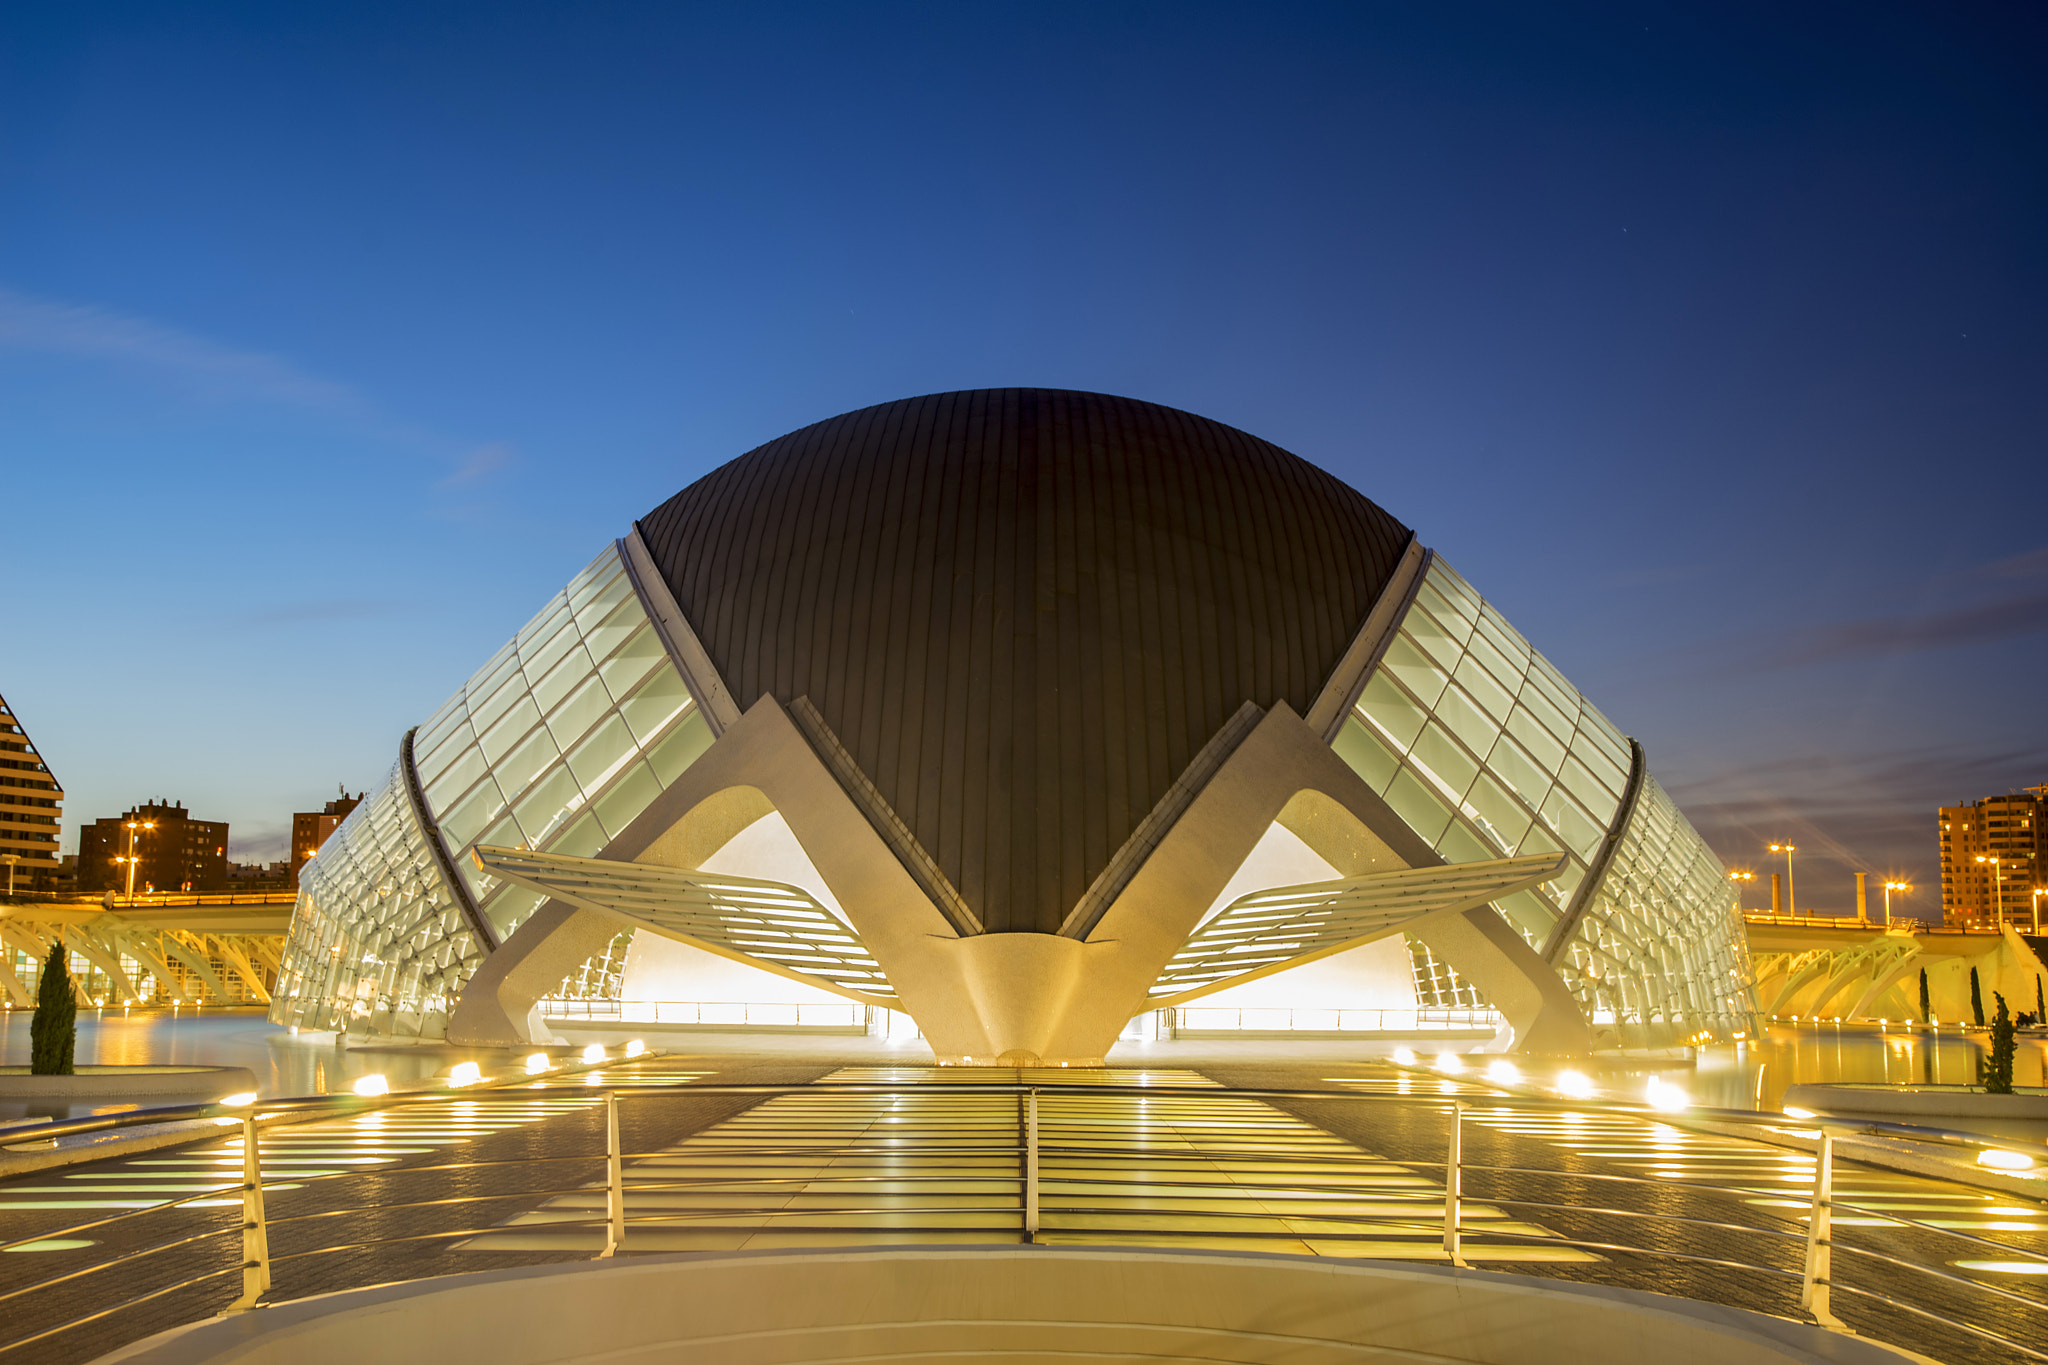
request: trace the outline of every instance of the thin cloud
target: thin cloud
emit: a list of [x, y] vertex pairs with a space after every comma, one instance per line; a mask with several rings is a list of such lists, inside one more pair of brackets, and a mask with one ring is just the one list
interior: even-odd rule
[[512, 447], [503, 443], [491, 443], [475, 447], [467, 453], [461, 465], [437, 483], [437, 487], [445, 489], [469, 488], [482, 482], [493, 473], [509, 465], [513, 458]]
[[1994, 561], [1984, 566], [1981, 571], [1985, 576], [2003, 578], [2033, 578], [2048, 576], [2048, 545], [2031, 551], [2025, 552]]
[[1998, 641], [2048, 632], [2048, 591], [1941, 612], [1848, 622], [1817, 628], [1788, 648], [1774, 651], [1759, 661], [1760, 666], [1788, 668], [1843, 660], [1916, 653]]
[[36, 299], [0, 287], [0, 346], [133, 364], [150, 369], [199, 396], [272, 402], [336, 412], [367, 415], [369, 405], [349, 387], [308, 374], [277, 356], [231, 348], [179, 330], [96, 306]]

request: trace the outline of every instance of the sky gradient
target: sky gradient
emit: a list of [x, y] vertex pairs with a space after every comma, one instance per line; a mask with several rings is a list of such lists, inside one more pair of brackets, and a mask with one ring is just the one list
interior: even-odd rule
[[79, 822], [161, 795], [233, 824], [236, 858], [282, 857], [292, 811], [382, 780], [404, 729], [424, 717], [609, 539], [695, 477], [766, 439], [838, 412], [916, 393], [1014, 384], [1103, 390], [1183, 407], [1241, 427], [1327, 467], [1421, 532], [1617, 722], [1726, 861], [1768, 871], [1764, 842], [1799, 842], [1802, 903], [1845, 910], [1855, 868], [1916, 879], [1908, 912], [1938, 913], [1933, 807], [2048, 779], [2048, 13], [2034, 6], [1762, 5], [70, 5], [30, 2], [0, 9], [0, 456], [11, 501], [1, 686], [67, 790], [66, 852]]

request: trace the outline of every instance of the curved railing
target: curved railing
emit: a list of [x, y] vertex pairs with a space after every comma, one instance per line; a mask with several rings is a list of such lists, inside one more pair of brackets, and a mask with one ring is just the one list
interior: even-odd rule
[[[268, 1234], [278, 1228], [308, 1229], [364, 1210], [356, 1203], [277, 1219], [265, 1211], [260, 1130], [276, 1123], [475, 1098], [480, 1093], [601, 1095], [605, 1109], [606, 1150], [563, 1156], [428, 1163], [376, 1172], [381, 1176], [603, 1166], [607, 1210], [601, 1218], [550, 1216], [548, 1227], [603, 1229], [602, 1259], [625, 1249], [630, 1224], [624, 1195], [666, 1191], [759, 1190], [782, 1182], [846, 1187], [885, 1182], [892, 1189], [930, 1177], [809, 1171], [785, 1181], [755, 1171], [729, 1177], [628, 1181], [624, 1163], [662, 1154], [624, 1151], [620, 1140], [619, 1101], [681, 1095], [763, 1101], [783, 1096], [901, 1096], [915, 1094], [1015, 1097], [1018, 1113], [1015, 1141], [968, 1142], [940, 1150], [969, 1156], [1014, 1155], [1018, 1163], [1016, 1202], [950, 1211], [985, 1214], [1025, 1242], [1038, 1238], [1048, 1207], [1039, 1187], [1043, 1157], [1102, 1158], [1132, 1155], [1140, 1149], [1111, 1143], [1046, 1143], [1042, 1138], [1038, 1106], [1046, 1097], [1188, 1096], [1286, 1103], [1311, 1102], [1434, 1110], [1448, 1118], [1444, 1161], [1359, 1156], [1354, 1163], [1441, 1172], [1445, 1196], [1442, 1254], [1461, 1266], [1469, 1176], [1562, 1178], [1619, 1191], [1631, 1186], [1743, 1197], [1756, 1189], [1685, 1180], [1469, 1162], [1463, 1156], [1465, 1116], [1479, 1110], [1623, 1117], [1724, 1135], [1731, 1124], [1768, 1146], [1818, 1147], [1804, 1229], [1786, 1218], [1769, 1227], [1625, 1208], [1486, 1195], [1483, 1203], [1525, 1216], [1559, 1215], [1565, 1223], [1602, 1222], [1601, 1237], [1485, 1228], [1485, 1237], [1735, 1271], [1799, 1286], [1799, 1305], [1824, 1327], [1848, 1331], [1834, 1313], [1836, 1295], [1885, 1306], [2008, 1352], [2003, 1358], [2048, 1361], [2048, 1352], [1999, 1330], [1988, 1320], [1997, 1305], [2039, 1315], [2048, 1301], [1950, 1272], [1943, 1257], [1931, 1263], [1835, 1239], [1832, 1221], [1838, 1212], [1915, 1230], [1954, 1246], [2039, 1264], [2048, 1275], [2048, 1255], [1833, 1197], [1835, 1142], [1852, 1134], [1902, 1138], [1977, 1153], [2011, 1151], [2011, 1145], [1981, 1135], [1900, 1123], [1835, 1120], [1688, 1107], [1684, 1112], [1509, 1094], [1415, 1095], [1336, 1090], [1017, 1082], [730, 1084], [564, 1084], [522, 1075], [494, 1084], [377, 1096], [310, 1096], [233, 1106], [217, 1103], [176, 1106], [22, 1128], [6, 1135], [18, 1143], [206, 1118], [241, 1128], [243, 1161], [239, 1215], [203, 1229], [171, 1228], [169, 1237], [54, 1276], [0, 1291], [0, 1320], [16, 1320], [25, 1300], [213, 1239], [242, 1235], [241, 1261], [177, 1280], [5, 1341], [0, 1352], [17, 1352], [169, 1295], [240, 1273], [240, 1292], [219, 1311], [233, 1313], [255, 1307], [270, 1291], [279, 1268], [349, 1252], [503, 1232], [503, 1221], [479, 1222], [468, 1211], [594, 1193], [592, 1182], [398, 1202], [377, 1199], [378, 1211], [441, 1209], [463, 1226], [271, 1253]], [[200, 1203], [219, 1204], [236, 1189], [228, 1185], [0, 1244], [0, 1253], [150, 1220]], [[1841, 1273], [1880, 1266], [1940, 1283], [1956, 1298], [1985, 1308], [1942, 1312]], [[721, 1205], [698, 1214], [668, 1208], [643, 1220], [672, 1225], [694, 1218], [802, 1216], [805, 1210]], [[1204, 1166], [1270, 1162], [1270, 1154], [1203, 1151]], [[1342, 1212], [1289, 1211], [1289, 1223], [1338, 1225], [1357, 1219]], [[333, 1187], [365, 1172], [290, 1177], [293, 1188]], [[1289, 1191], [1340, 1198], [1356, 1194], [1356, 1187], [1296, 1182]], [[1713, 1238], [1734, 1238], [1755, 1249], [1739, 1257], [1711, 1254]], [[1155, 1173], [1144, 1184], [1161, 1190], [1209, 1188]], [[1224, 1225], [1234, 1218], [1270, 1220], [1271, 1214], [1212, 1210], [1202, 1216]], [[1123, 1184], [1062, 1173], [1062, 1187]], [[850, 1141], [833, 1154], [881, 1151]], [[1346, 1161], [1322, 1156], [1319, 1167], [1341, 1167]]]

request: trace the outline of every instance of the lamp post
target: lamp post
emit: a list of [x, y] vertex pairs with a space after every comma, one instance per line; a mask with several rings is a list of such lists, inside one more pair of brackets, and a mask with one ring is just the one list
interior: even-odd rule
[[126, 898], [131, 901], [134, 894], [134, 886], [137, 860], [135, 853], [136, 829], [154, 830], [154, 821], [144, 821], [140, 822], [131, 820], [126, 823], [127, 837], [127, 856], [123, 861], [127, 863], [126, 884]]
[[1995, 917], [1994, 926], [2003, 926], [2002, 899], [2002, 878], [2001, 859], [1995, 855], [1976, 855], [1975, 861], [1989, 864], [1994, 876]]
[[7, 894], [10, 898], [14, 895], [15, 873], [15, 868], [21, 860], [21, 855], [9, 853], [0, 856], [0, 863], [4, 863], [7, 869]]
[[1796, 850], [1796, 846], [1786, 843], [1771, 843], [1768, 848], [1772, 853], [1782, 852], [1786, 858], [1787, 898], [1787, 917], [1796, 918], [1796, 893], [1793, 880], [1792, 855]]
[[1884, 890], [1884, 905], [1885, 925], [1888, 930], [1891, 924], [1891, 893], [1895, 890], [1904, 893], [1911, 890], [1910, 884], [1902, 881], [1887, 881], [1883, 884]]
[[1736, 884], [1736, 891], [1738, 902], [1738, 913], [1743, 913], [1740, 903], [1742, 890], [1741, 883], [1754, 880], [1755, 873], [1744, 871], [1729, 873], [1730, 880]]
[[2048, 887], [2037, 886], [2032, 889], [2032, 934], [2038, 937], [2040, 933], [2040, 902], [2043, 895], [2048, 895]]

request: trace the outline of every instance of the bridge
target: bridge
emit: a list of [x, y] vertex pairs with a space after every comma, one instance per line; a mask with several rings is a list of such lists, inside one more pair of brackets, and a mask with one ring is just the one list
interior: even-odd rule
[[0, 906], [0, 996], [8, 1007], [33, 1007], [37, 973], [51, 948], [61, 942], [71, 955], [75, 994], [82, 1007], [165, 1004], [268, 1005], [297, 893], [281, 891], [88, 897], [23, 896]]
[[[2027, 936], [2010, 928], [1958, 930], [1902, 920], [1889, 925], [1850, 917], [1806, 917], [1753, 915], [1745, 916], [1759, 1011], [1766, 1017], [1854, 1020], [1920, 1020], [1927, 1015], [1951, 1021], [1974, 1021], [1969, 980], [1974, 970], [1986, 1019], [1994, 1013], [1994, 993], [2003, 993], [2013, 1013], [2038, 1011], [2043, 978], [2048, 976], [2048, 937]], [[1923, 974], [1927, 990], [1927, 1010], [1920, 1005]]]

